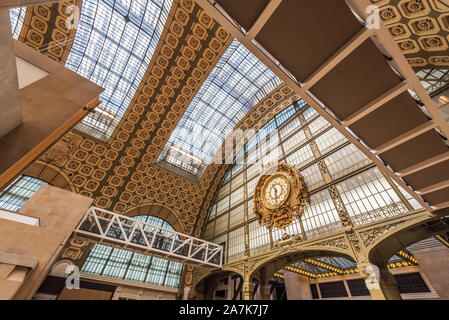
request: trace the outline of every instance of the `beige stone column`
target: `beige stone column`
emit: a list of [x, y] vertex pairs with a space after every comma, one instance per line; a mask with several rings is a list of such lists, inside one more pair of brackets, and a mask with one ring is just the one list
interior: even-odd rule
[[190, 286], [185, 286], [183, 291], [183, 295], [182, 300], [189, 300], [189, 295], [191, 288]]
[[263, 284], [265, 285], [260, 285], [259, 287], [260, 299], [263, 300], [270, 300], [270, 286], [267, 284]]
[[430, 282], [435, 291], [436, 291], [442, 300], [449, 300], [449, 273], [448, 269], [449, 263], [449, 248], [441, 246], [442, 247], [437, 247], [415, 250], [413, 252], [414, 257], [417, 259], [420, 268]]
[[358, 268], [362, 277], [365, 281], [367, 287], [373, 300], [402, 300], [401, 296], [398, 289], [397, 284], [393, 276], [390, 272], [386, 267], [379, 267], [373, 264], [367, 263], [358, 264]]
[[380, 272], [380, 286], [383, 293], [387, 301], [388, 300], [402, 300], [397, 284], [397, 283], [394, 277], [388, 269], [387, 267], [379, 268]]
[[309, 279], [306, 277], [292, 272], [288, 272], [284, 274], [285, 286], [288, 300], [313, 300], [312, 295], [310, 287]]
[[[232, 300], [234, 293], [235, 288], [234, 285], [234, 280], [232, 276], [228, 276], [227, 296], [227, 300]], [[238, 286], [238, 282], [236, 285]]]
[[245, 279], [243, 283], [242, 290], [242, 296], [243, 300], [253, 300], [254, 298], [254, 284], [250, 281], [246, 279]]

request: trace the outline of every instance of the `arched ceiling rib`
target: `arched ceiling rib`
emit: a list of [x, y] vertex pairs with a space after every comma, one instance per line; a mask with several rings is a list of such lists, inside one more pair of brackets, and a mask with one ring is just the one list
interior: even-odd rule
[[444, 87], [448, 87], [449, 57], [448, 51], [449, 45], [449, 2], [446, 0], [420, 0], [414, 1], [392, 0], [371, 0], [371, 2], [380, 8], [379, 14], [386, 27], [417, 74], [428, 93], [432, 95]]
[[[273, 276], [276, 278], [281, 278], [287, 272], [294, 272], [308, 277], [314, 279], [331, 277], [348, 274], [358, 274], [357, 265], [355, 262], [342, 257], [321, 257], [323, 258], [309, 259], [296, 263], [295, 263], [280, 270]], [[387, 268], [394, 268], [417, 265], [418, 263], [411, 253], [407, 253], [409, 260], [400, 254], [405, 252], [403, 250], [396, 255], [392, 256], [388, 261]]]

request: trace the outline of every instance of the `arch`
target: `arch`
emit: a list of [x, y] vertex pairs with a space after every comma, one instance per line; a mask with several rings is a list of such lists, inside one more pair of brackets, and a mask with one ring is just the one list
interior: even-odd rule
[[62, 260], [60, 260], [54, 264], [51, 268], [49, 275], [61, 277], [65, 277], [67, 274], [67, 268], [74, 265], [72, 261], [64, 259]]
[[173, 209], [158, 203], [149, 202], [145, 203], [145, 201], [141, 206], [128, 209], [125, 213], [125, 215], [132, 217], [140, 215], [149, 215], [157, 217], [163, 219], [175, 229], [176, 232], [185, 233], [185, 228], [184, 224], [180, 221], [179, 217], [179, 213]]
[[242, 277], [243, 276], [233, 271], [219, 270], [215, 270], [199, 276], [199, 278], [192, 284], [192, 288], [189, 293], [189, 299], [196, 300], [200, 299], [205, 300], [203, 299], [212, 300], [213, 298], [213, 293], [215, 288], [219, 281], [221, 281], [225, 279], [231, 275], [237, 275]]
[[384, 236], [382, 238], [375, 242], [368, 252], [368, 257], [371, 262], [378, 265], [385, 265], [391, 257], [399, 251], [413, 244], [435, 235], [449, 231], [449, 219], [445, 218], [444, 220], [434, 219], [417, 225], [416, 223], [403, 227]]
[[249, 274], [247, 278], [251, 280], [256, 279], [262, 283], [266, 282], [278, 271], [289, 265], [302, 261], [309, 258], [332, 257], [342, 257], [353, 261], [357, 261], [349, 252], [345, 252], [340, 250], [336, 250], [332, 248], [301, 248], [297, 250], [283, 254], [279, 254], [275, 256], [270, 256], [265, 259], [258, 262], [253, 270]]
[[23, 172], [23, 176], [24, 175], [39, 179], [46, 182], [51, 185], [56, 187], [70, 191], [76, 193], [77, 191], [75, 187], [72, 182], [71, 177], [59, 168], [51, 164], [48, 164], [39, 160], [38, 160]]

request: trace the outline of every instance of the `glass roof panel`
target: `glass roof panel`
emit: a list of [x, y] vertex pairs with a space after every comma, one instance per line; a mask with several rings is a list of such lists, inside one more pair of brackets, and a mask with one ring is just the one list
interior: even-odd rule
[[339, 268], [343, 270], [353, 269], [357, 267], [356, 263], [345, 258], [337, 257], [324, 257], [320, 258], [317, 258], [317, 260], [324, 262], [328, 264]]
[[404, 261], [404, 259], [397, 255], [393, 255], [388, 261], [388, 263], [393, 263], [400, 262]]
[[70, 69], [85, 77], [104, 88], [104, 92], [100, 94], [101, 104], [96, 113], [89, 114], [76, 128], [103, 140], [108, 139], [115, 129], [130, 103], [147, 69], [158, 42], [172, 4], [172, 0], [83, 0], [79, 23], [73, 45], [65, 65]]
[[14, 39], [18, 39], [23, 26], [24, 20], [26, 13], [26, 7], [16, 7], [18, 8], [13, 8], [9, 10], [11, 25], [12, 35]]
[[427, 91], [430, 95], [435, 92], [441, 89], [449, 84], [449, 68], [443, 68], [441, 69], [425, 69], [421, 70], [416, 73], [421, 82], [423, 86]]
[[225, 52], [199, 90], [171, 135], [159, 160], [170, 161], [165, 157], [169, 148], [173, 146], [202, 160], [203, 164], [207, 165], [213, 157], [218, 148], [223, 143], [224, 139], [251, 108], [272, 90], [281, 84], [281, 80], [241, 44], [235, 39]]

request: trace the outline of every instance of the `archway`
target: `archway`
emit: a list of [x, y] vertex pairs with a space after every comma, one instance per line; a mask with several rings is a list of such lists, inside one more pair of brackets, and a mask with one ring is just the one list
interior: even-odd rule
[[[243, 277], [239, 274], [235, 272], [230, 271], [216, 270], [199, 277], [196, 282], [192, 284], [188, 297], [191, 300], [213, 300], [217, 299], [216, 294], [217, 291], [224, 291], [216, 289], [224, 289], [219, 287], [221, 283], [225, 283], [229, 286], [231, 286], [231, 290], [230, 290], [224, 295], [220, 298], [231, 300], [236, 298], [233, 296], [229, 296], [229, 294], [235, 295], [236, 292], [241, 291], [241, 287], [243, 283]], [[233, 284], [227, 282], [234, 280]]]
[[41, 161], [37, 161], [24, 171], [23, 175], [28, 176], [42, 180], [53, 186], [73, 192], [78, 192], [72, 182], [71, 177], [59, 168], [53, 165], [45, 163]]
[[181, 233], [185, 233], [184, 224], [180, 221], [179, 217], [179, 213], [174, 210], [163, 205], [149, 202], [142, 205], [138, 207], [132, 208], [126, 211], [125, 215], [132, 217], [140, 215], [149, 215], [160, 218], [164, 220], [173, 227], [176, 231]]
[[[258, 294], [258, 299], [269, 300], [273, 290], [272, 290], [274, 275], [278, 273], [281, 270], [288, 271], [296, 273], [305, 280], [302, 285], [306, 285], [308, 288], [311, 273], [308, 274], [307, 270], [302, 270], [298, 273], [295, 269], [290, 267], [295, 264], [309, 260], [313, 261], [317, 264], [327, 265], [316, 259], [328, 257], [344, 258], [350, 261], [355, 267], [356, 265], [355, 259], [350, 254], [336, 249], [328, 248], [319, 249], [315, 248], [304, 248], [294, 251], [272, 257], [265, 260], [258, 264], [246, 278], [249, 283], [252, 284], [253, 290], [252, 295]], [[291, 268], [288, 270], [285, 268]], [[252, 298], [250, 294], [250, 299]]]
[[438, 218], [418, 225], [413, 225], [402, 229], [398, 229], [396, 232], [388, 234], [381, 238], [370, 247], [368, 255], [370, 262], [379, 265], [385, 265], [392, 256], [399, 251], [413, 244], [430, 237], [439, 234], [449, 231], [449, 218]]

